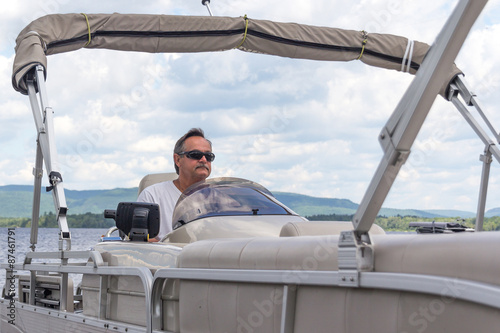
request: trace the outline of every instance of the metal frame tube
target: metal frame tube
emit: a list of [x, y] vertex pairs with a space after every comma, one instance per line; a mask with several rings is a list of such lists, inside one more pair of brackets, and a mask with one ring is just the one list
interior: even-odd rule
[[457, 76], [454, 81], [454, 83], [457, 87], [458, 91], [468, 106], [473, 106], [476, 110], [487, 126], [488, 127], [498, 143], [500, 143], [500, 134], [498, 133], [484, 113], [477, 100], [475, 95], [468, 87], [465, 81], [461, 76]]
[[358, 235], [366, 234], [374, 222], [400, 169], [405, 162], [418, 133], [443, 83], [444, 74], [449, 70], [472, 26], [486, 4], [488, 0], [461, 0], [436, 39], [410, 86], [396, 108], [393, 114], [382, 131], [380, 138], [385, 154], [365, 194], [353, 219], [353, 225]]
[[[334, 286], [341, 287], [340, 275], [339, 271], [301, 271], [277, 270], [220, 269], [171, 268], [157, 270], [153, 278], [153, 291], [161, 285], [165, 279], [177, 279], [205, 281], [217, 281], [251, 283], [263, 283], [293, 286]], [[359, 288], [370, 288], [383, 289], [440, 295], [443, 293], [443, 286], [454, 286], [464, 292], [454, 295], [454, 298], [500, 309], [500, 286], [449, 277], [418, 274], [373, 272], [360, 272]], [[286, 283], [288, 276], [307, 276], [307, 279], [294, 279], [291, 283]], [[351, 285], [349, 288], [358, 288]], [[155, 309], [154, 303], [151, 309]]]
[[487, 196], [489, 178], [492, 159], [492, 155], [488, 145], [485, 149], [485, 154], [481, 155], [480, 160], [482, 160], [483, 164], [481, 179], [476, 217], [475, 231], [482, 231], [483, 229], [484, 216]]
[[[98, 267], [88, 266], [60, 265], [41, 264], [18, 264], [14, 265], [14, 270], [25, 270], [30, 271], [32, 282], [35, 277], [37, 272], [53, 272], [63, 274], [73, 273], [74, 274], [84, 274], [106, 276], [136, 276], [140, 278], [143, 285], [145, 296], [146, 322], [146, 332], [150, 333], [152, 332], [151, 309], [152, 300], [151, 299], [153, 282], [153, 276], [148, 268], [144, 267], [120, 267], [116, 266], [112, 267], [102, 266]], [[34, 306], [34, 291], [30, 293], [30, 304]], [[7, 264], [1, 264], [0, 267], [4, 269], [10, 268]], [[102, 283], [101, 285], [101, 293], [104, 292]], [[31, 283], [31, 287], [34, 289], [35, 284]]]
[[40, 211], [41, 189], [41, 184], [43, 173], [43, 158], [41, 149], [39, 141], [37, 139], [37, 147], [35, 167], [33, 170], [34, 180], [33, 202], [32, 213], [31, 234], [30, 238], [31, 250], [35, 251], [38, 235], [38, 228]]
[[[53, 172], [59, 172], [57, 153], [54, 137], [53, 110], [48, 106], [48, 102], [43, 71], [43, 67], [38, 65], [33, 76], [27, 80], [28, 93], [38, 135], [37, 158], [35, 170], [38, 171], [40, 165], [43, 161], [52, 186], [52, 192], [60, 233], [60, 241], [59, 250], [71, 250], [71, 237], [66, 218], [67, 207], [62, 180], [54, 178]], [[36, 192], [40, 190], [41, 185], [36, 178], [39, 173], [35, 171], [35, 177], [34, 214], [36, 209], [40, 204], [40, 198], [36, 196]], [[31, 241], [33, 246], [36, 242], [37, 232], [33, 232]], [[41, 154], [41, 156], [38, 156], [38, 147]], [[64, 242], [66, 242], [66, 248], [64, 249]]]

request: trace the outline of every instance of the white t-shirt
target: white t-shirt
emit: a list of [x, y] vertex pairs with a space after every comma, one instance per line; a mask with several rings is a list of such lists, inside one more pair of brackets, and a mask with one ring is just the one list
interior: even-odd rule
[[172, 217], [175, 206], [181, 194], [180, 190], [174, 185], [173, 181], [167, 181], [155, 184], [154, 184], [144, 189], [140, 194], [137, 199], [138, 202], [147, 202], [159, 204], [160, 214], [160, 226], [158, 236], [155, 238], [161, 239], [167, 234], [172, 231]]

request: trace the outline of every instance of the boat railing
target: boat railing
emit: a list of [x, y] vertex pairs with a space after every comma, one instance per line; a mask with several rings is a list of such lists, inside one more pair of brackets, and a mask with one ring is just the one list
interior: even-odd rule
[[[62, 261], [66, 261], [70, 259], [89, 259], [93, 262], [93, 267], [103, 266], [103, 260], [101, 254], [97, 251], [55, 251], [51, 252], [28, 252], [25, 257], [24, 264], [27, 265], [31, 264], [33, 259], [61, 259]], [[78, 265], [78, 263], [72, 263], [72, 265]], [[85, 265], [88, 263], [79, 263]]]
[[103, 263], [100, 253], [96, 251], [72, 251], [70, 252], [54, 252], [31, 254], [29, 259], [52, 259], [56, 258], [58, 254], [64, 258], [57, 258], [65, 261], [76, 258], [86, 258], [85, 253], [87, 253], [90, 260], [92, 260], [93, 264], [81, 263], [30, 263], [16, 264], [12, 266], [8, 264], [2, 264], [0, 267], [6, 270], [7, 276], [12, 275], [18, 271], [29, 271], [30, 275], [29, 282], [30, 287], [29, 294], [29, 304], [35, 306], [36, 302], [35, 295], [37, 272], [56, 273], [61, 276], [60, 297], [59, 311], [66, 312], [68, 308], [67, 300], [68, 298], [68, 274], [77, 274], [96, 275], [100, 277], [98, 290], [99, 298], [97, 314], [97, 319], [102, 320], [106, 320], [106, 314], [108, 301], [109, 287], [109, 276], [134, 276], [140, 278], [144, 292], [145, 302], [146, 316], [145, 320], [147, 332], [151, 332], [151, 300], [153, 280], [153, 276], [150, 269], [144, 267], [108, 266]]
[[[218, 269], [170, 268], [157, 270], [154, 276], [151, 299], [152, 319], [152, 330], [162, 330], [163, 316], [161, 295], [164, 282], [169, 279], [194, 280], [208, 282], [223, 282], [269, 284], [281, 286], [282, 294], [280, 332], [293, 332], [295, 314], [297, 291], [301, 286], [350, 287], [343, 282], [343, 274], [339, 271], [281, 270]], [[500, 289], [496, 286], [474, 281], [458, 279], [452, 277], [418, 274], [373, 272], [359, 272], [359, 287], [363, 289], [394, 290], [394, 291], [420, 293], [424, 290], [431, 295], [451, 297], [455, 300], [461, 300], [500, 309]], [[450, 290], [449, 295], [444, 292], [443, 286], [453, 286], [454, 290], [460, 290], [460, 293], [454, 293]], [[292, 278], [301, 276], [307, 276], [308, 279]]]
[[[289, 306], [293, 306], [293, 297], [290, 293], [300, 285], [315, 286], [343, 286], [340, 271], [285, 270], [260, 270], [238, 269], [205, 269], [183, 268], [167, 268], [158, 270], [154, 275], [152, 291], [153, 329], [159, 329], [160, 309], [159, 295], [161, 286], [166, 279], [196, 280], [218, 282], [263, 283], [283, 285], [284, 292], [283, 311], [286, 315]], [[454, 296], [455, 299], [468, 301], [500, 309], [500, 289], [496, 286], [484, 283], [451, 277], [419, 274], [375, 272], [360, 272], [360, 287], [364, 288], [385, 289], [421, 293], [425, 285], [425, 292], [430, 294], [443, 295], [443, 285], [448, 285], [452, 282], [456, 289], [468, 291]], [[293, 278], [286, 282], [287, 277], [307, 276], [307, 279]], [[285, 300], [288, 294], [289, 299]]]

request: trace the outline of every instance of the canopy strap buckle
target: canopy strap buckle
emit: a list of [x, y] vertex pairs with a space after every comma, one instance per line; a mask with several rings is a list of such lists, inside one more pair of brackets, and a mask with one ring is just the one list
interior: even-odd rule
[[59, 172], [55, 171], [51, 171], [49, 175], [49, 181], [51, 185], [51, 186], [46, 187], [46, 192], [48, 192], [52, 191], [57, 184], [58, 183], [63, 181], [62, 176]]

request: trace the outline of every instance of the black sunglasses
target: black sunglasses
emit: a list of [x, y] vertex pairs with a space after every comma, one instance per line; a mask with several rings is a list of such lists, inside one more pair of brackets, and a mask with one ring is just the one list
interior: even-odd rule
[[205, 157], [208, 162], [212, 162], [215, 158], [215, 154], [211, 153], [212, 152], [205, 153], [198, 150], [193, 150], [191, 151], [178, 153], [178, 155], [184, 155], [190, 159], [199, 160]]

